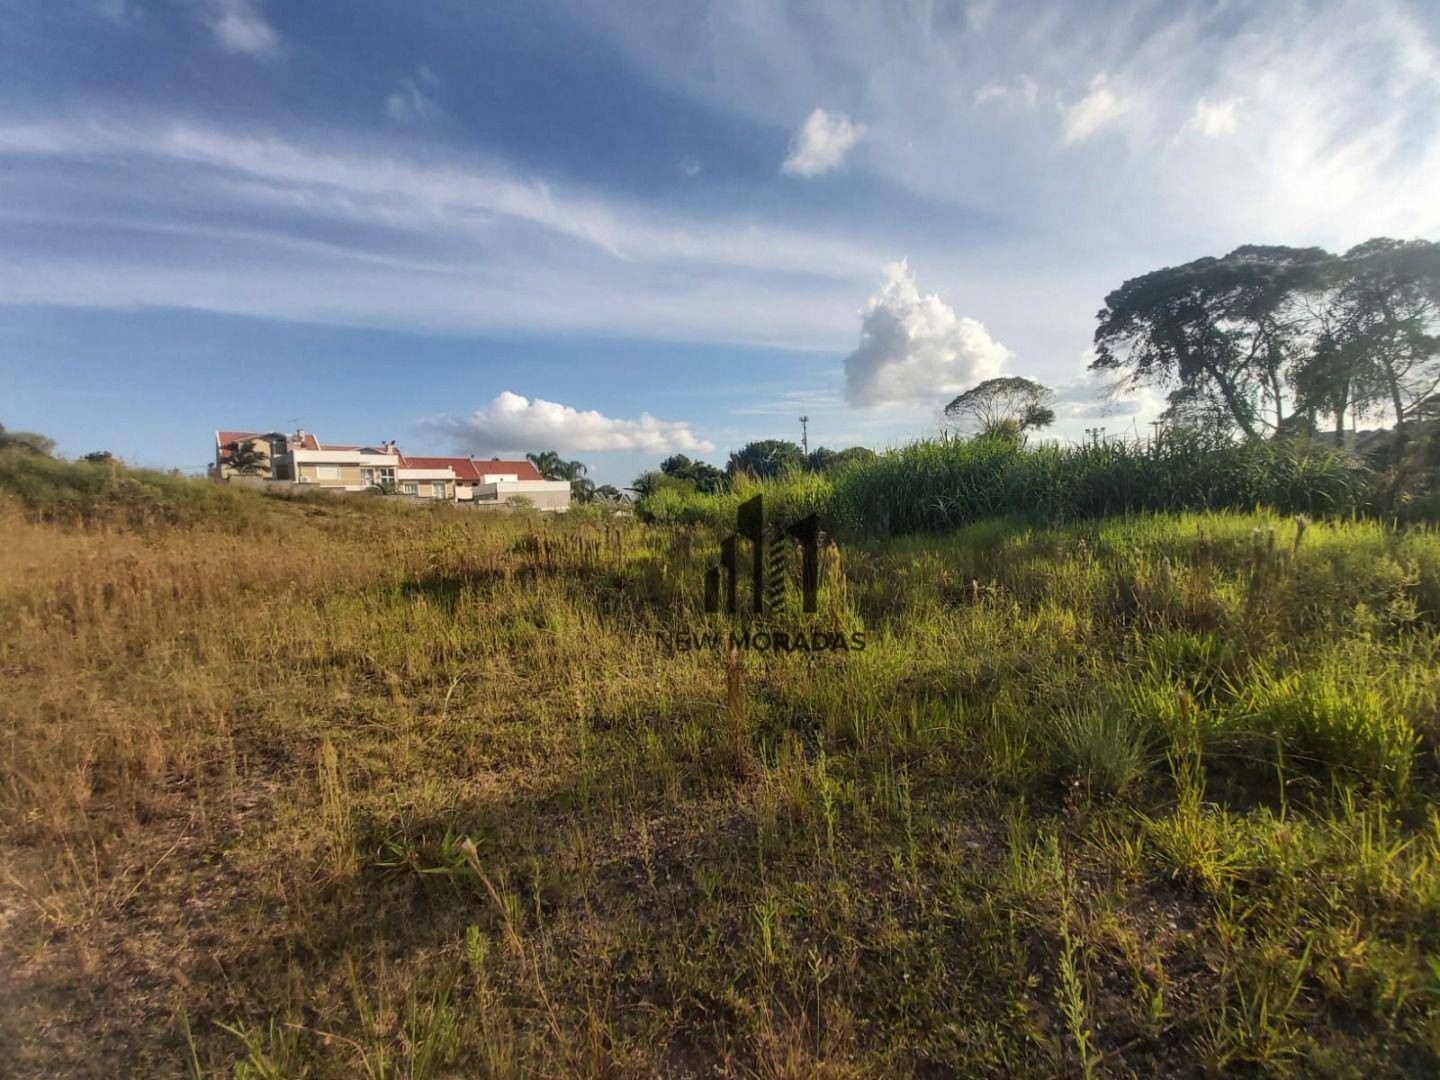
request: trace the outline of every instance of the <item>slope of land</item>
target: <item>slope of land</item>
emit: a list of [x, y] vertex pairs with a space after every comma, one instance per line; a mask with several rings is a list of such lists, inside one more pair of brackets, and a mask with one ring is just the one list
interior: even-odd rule
[[95, 473], [93, 487], [49, 504], [13, 485], [0, 506], [0, 739], [0, 1057], [5, 1075], [432, 1076], [490, 1074], [1193, 1074], [1222, 1069], [1313, 1075], [1433, 1075], [1440, 1067], [1440, 720], [1440, 534], [1252, 513], [1115, 517], [1057, 529], [988, 521], [945, 535], [825, 549], [818, 626], [866, 635], [865, 650], [777, 654], [670, 651], [654, 632], [694, 623], [714, 533], [576, 515], [565, 522], [422, 510], [378, 500], [275, 500], [248, 493], [124, 490]]

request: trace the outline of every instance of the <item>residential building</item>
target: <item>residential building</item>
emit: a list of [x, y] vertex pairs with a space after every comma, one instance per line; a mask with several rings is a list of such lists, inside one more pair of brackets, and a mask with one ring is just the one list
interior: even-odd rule
[[570, 483], [543, 479], [531, 462], [469, 457], [414, 456], [403, 454], [392, 440], [371, 446], [322, 444], [310, 433], [222, 431], [216, 431], [216, 457], [213, 475], [225, 481], [238, 474], [230, 463], [236, 452], [245, 445], [257, 449], [263, 461], [253, 474], [261, 482], [291, 484], [341, 492], [364, 492], [379, 487], [409, 498], [450, 501], [483, 509], [503, 509], [519, 496], [538, 509], [556, 511], [569, 509]]

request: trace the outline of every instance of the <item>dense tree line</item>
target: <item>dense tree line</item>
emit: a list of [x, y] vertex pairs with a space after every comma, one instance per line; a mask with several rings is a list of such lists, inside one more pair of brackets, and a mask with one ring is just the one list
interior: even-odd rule
[[665, 486], [677, 486], [713, 495], [728, 490], [733, 480], [742, 474], [753, 479], [773, 479], [787, 474], [805, 472], [826, 473], [835, 471], [855, 461], [875, 458], [875, 452], [865, 447], [855, 446], [840, 450], [819, 447], [807, 455], [799, 445], [786, 439], [755, 440], [731, 453], [724, 469], [682, 454], [673, 455], [662, 462], [659, 470], [643, 473], [633, 482], [632, 489], [641, 498]]
[[1338, 256], [1320, 249], [1248, 245], [1219, 258], [1208, 257], [1133, 278], [1108, 295], [1098, 317], [1092, 371], [1111, 377], [1117, 391], [1147, 386], [1168, 391], [1166, 419], [1183, 424], [1222, 428], [1256, 437], [1287, 432], [1315, 432], [1323, 426], [1343, 443], [1348, 418], [1352, 430], [1365, 419], [1392, 423], [1400, 441], [1414, 422], [1434, 415], [1440, 380], [1440, 245], [1422, 240], [1372, 239]]

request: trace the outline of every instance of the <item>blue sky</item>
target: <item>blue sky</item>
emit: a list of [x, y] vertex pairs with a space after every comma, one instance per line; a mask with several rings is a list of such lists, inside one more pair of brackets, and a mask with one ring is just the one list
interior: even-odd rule
[[798, 415], [809, 414], [812, 445], [888, 445], [935, 430], [938, 409], [958, 390], [994, 373], [1028, 374], [1058, 389], [1061, 438], [1095, 425], [1138, 431], [1160, 406], [1154, 394], [1109, 402], [1083, 372], [1096, 309], [1125, 277], [1251, 242], [1345, 247], [1374, 235], [1435, 237], [1440, 231], [1440, 6], [1399, 2], [789, 4], [756, 0], [682, 4], [207, 0], [0, 0], [0, 422], [50, 432], [68, 454], [106, 447], [138, 463], [196, 469], [208, 459], [215, 427], [303, 427], [340, 442], [394, 438], [413, 450], [506, 453], [555, 448], [620, 484], [675, 450], [716, 461], [751, 437], [798, 437]]

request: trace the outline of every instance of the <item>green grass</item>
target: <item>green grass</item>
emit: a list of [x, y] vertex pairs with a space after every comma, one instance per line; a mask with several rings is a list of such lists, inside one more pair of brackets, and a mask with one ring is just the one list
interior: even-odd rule
[[670, 652], [652, 631], [699, 621], [703, 570], [716, 556], [710, 527], [424, 511], [383, 500], [282, 500], [181, 484], [204, 509], [166, 520], [114, 511], [43, 515], [25, 492], [0, 498], [0, 672], [0, 1054], [9, 1075], [194, 1073], [244, 1076], [663, 1075], [1435, 1075], [1440, 1049], [1440, 533], [1336, 516], [1303, 522], [1275, 511], [1160, 513], [1041, 523], [1028, 516], [987, 519], [943, 533], [857, 540], [823, 550], [819, 625], [867, 633], [864, 652], [783, 655]]
[[1072, 447], [1047, 444], [1029, 448], [998, 439], [920, 440], [825, 475], [800, 473], [763, 482], [741, 479], [735, 491], [710, 496], [669, 486], [640, 501], [640, 514], [653, 521], [674, 525], [733, 523], [735, 506], [749, 496], [763, 492], [770, 512], [788, 520], [815, 511], [830, 530], [849, 536], [880, 536], [942, 532], [996, 517], [1023, 516], [1039, 522], [1058, 523], [1136, 512], [1270, 508], [1285, 513], [1332, 517], [1369, 506], [1374, 479], [1358, 462], [1322, 444], [1293, 441], [1233, 443], [1175, 435], [1155, 445], [1120, 442]]

